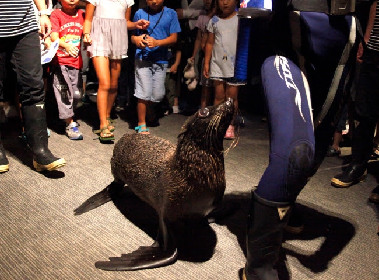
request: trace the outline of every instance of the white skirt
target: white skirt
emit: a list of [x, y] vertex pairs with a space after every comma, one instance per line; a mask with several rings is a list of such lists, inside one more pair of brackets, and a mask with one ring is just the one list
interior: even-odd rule
[[92, 41], [92, 45], [87, 48], [90, 54], [90, 57], [98, 56], [102, 56], [107, 57], [111, 59], [121, 59], [127, 57], [128, 43], [127, 23], [125, 19], [114, 19], [94, 17], [92, 23], [91, 34]]

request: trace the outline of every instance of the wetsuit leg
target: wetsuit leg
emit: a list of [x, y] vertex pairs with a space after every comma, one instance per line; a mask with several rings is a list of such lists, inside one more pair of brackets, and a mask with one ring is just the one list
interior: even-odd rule
[[306, 183], [308, 178], [308, 173], [313, 160], [315, 141], [314, 142], [313, 124], [308, 86], [306, 78], [298, 67], [293, 62], [286, 58], [281, 56], [276, 56], [267, 58], [262, 67], [262, 74], [264, 91], [267, 104], [270, 127], [270, 148], [269, 165], [261, 179], [255, 193], [260, 197], [269, 201], [280, 202], [293, 202]]

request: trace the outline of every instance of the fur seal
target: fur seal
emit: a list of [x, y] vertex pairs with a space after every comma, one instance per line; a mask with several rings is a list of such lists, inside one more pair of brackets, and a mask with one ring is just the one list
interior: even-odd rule
[[230, 98], [222, 104], [201, 109], [187, 120], [182, 127], [176, 146], [167, 140], [152, 135], [134, 134], [125, 134], [115, 145], [111, 162], [111, 169], [115, 182], [99, 193], [90, 198], [74, 211], [77, 216], [111, 200], [111, 194], [124, 185], [142, 200], [149, 204], [157, 212], [159, 219], [159, 225], [158, 236], [155, 243], [149, 247], [142, 247], [131, 253], [123, 255], [119, 258], [108, 258], [111, 260], [96, 262], [95, 267], [106, 270], [133, 270], [160, 267], [174, 263], [177, 258], [177, 251], [171, 225], [180, 219], [197, 216], [205, 216], [211, 212], [223, 198], [226, 185], [225, 179], [223, 139], [226, 131], [233, 118], [234, 112], [233, 100]]

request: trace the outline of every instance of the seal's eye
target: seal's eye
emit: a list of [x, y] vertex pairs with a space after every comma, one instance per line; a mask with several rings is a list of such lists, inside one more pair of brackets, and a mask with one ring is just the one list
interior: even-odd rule
[[198, 113], [199, 117], [205, 118], [206, 117], [209, 115], [209, 109], [207, 108], [203, 108], [201, 109], [200, 109]]

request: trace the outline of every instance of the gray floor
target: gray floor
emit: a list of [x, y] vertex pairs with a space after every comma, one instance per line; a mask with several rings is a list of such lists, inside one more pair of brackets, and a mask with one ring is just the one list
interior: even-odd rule
[[[246, 127], [240, 130], [240, 138], [237, 146], [229, 151], [225, 159], [227, 184], [225, 204], [241, 206], [235, 213], [219, 223], [191, 228], [183, 237], [179, 260], [171, 266], [156, 269], [128, 272], [108, 272], [96, 269], [94, 262], [130, 252], [142, 245], [150, 245], [153, 241], [156, 223], [153, 215], [138, 201], [123, 200], [111, 202], [80, 216], [73, 216], [73, 210], [88, 198], [112, 182], [109, 163], [114, 145], [99, 144], [91, 130], [97, 109], [85, 108], [81, 113], [80, 128], [84, 134], [84, 141], [71, 141], [59, 132], [53, 130], [49, 141], [51, 150], [67, 160], [67, 165], [59, 171], [48, 175], [35, 172], [32, 168], [30, 155], [16, 139], [17, 133], [2, 134], [10, 165], [10, 171], [0, 176], [0, 279], [199, 279], [238, 279], [238, 272], [244, 265], [246, 214], [248, 206], [250, 189], [258, 183], [268, 163], [268, 139], [267, 124], [260, 121], [260, 116], [245, 115]], [[344, 148], [342, 157], [326, 159], [316, 175], [311, 179], [298, 198], [299, 207], [305, 218], [306, 231], [300, 236], [287, 236], [279, 265], [280, 279], [379, 279], [379, 239], [377, 235], [379, 212], [378, 206], [368, 202], [368, 195], [377, 184], [378, 162], [370, 162], [369, 175], [365, 181], [346, 189], [338, 189], [330, 186], [330, 178], [340, 171], [350, 149]], [[174, 142], [186, 117], [182, 115], [170, 115], [160, 120], [161, 126], [150, 129], [152, 133]], [[119, 119], [116, 124], [116, 140], [124, 133], [134, 133], [123, 120]], [[225, 147], [229, 146], [231, 142], [224, 141]]]

